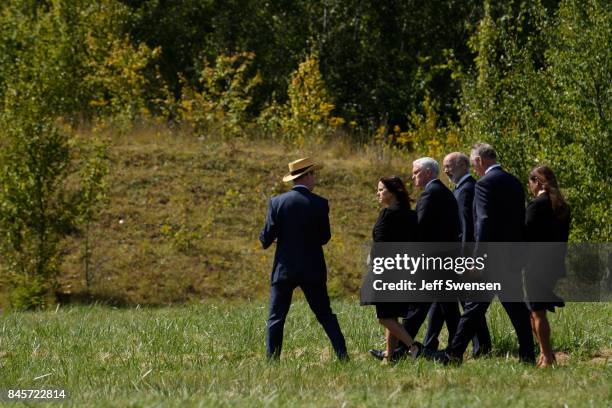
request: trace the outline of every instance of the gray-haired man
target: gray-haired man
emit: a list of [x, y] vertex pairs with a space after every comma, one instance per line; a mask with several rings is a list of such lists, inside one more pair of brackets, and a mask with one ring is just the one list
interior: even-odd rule
[[[435, 160], [429, 157], [424, 157], [413, 161], [412, 179], [415, 187], [423, 189], [416, 206], [418, 221], [418, 230], [419, 240], [423, 242], [455, 242], [459, 240], [459, 213], [456, 199], [448, 188], [438, 179], [439, 165]], [[451, 340], [456, 330], [460, 314], [457, 302], [422, 302], [413, 304], [402, 324], [414, 339], [433, 304], [439, 312], [440, 316], [439, 324], [442, 325], [445, 320]], [[428, 348], [427, 343], [424, 348]]]

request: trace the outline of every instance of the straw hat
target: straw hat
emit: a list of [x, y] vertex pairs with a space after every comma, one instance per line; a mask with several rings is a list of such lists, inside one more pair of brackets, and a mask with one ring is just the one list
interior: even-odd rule
[[288, 164], [289, 173], [284, 176], [283, 179], [284, 182], [288, 182], [297, 178], [310, 171], [317, 170], [323, 167], [321, 164], [315, 163], [311, 158], [308, 157], [299, 159]]

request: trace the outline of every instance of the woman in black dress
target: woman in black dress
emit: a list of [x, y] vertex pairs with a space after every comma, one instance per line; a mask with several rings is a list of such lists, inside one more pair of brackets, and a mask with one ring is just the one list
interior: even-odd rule
[[[564, 307], [563, 301], [554, 294], [553, 289], [558, 278], [564, 276], [564, 254], [554, 250], [550, 251], [545, 245], [538, 245], [538, 252], [532, 254], [526, 272], [527, 293], [530, 299], [532, 328], [539, 344], [541, 352], [538, 362], [538, 367], [549, 367], [554, 363], [555, 359], [550, 342], [550, 327], [546, 314], [547, 310], [554, 312], [556, 307]], [[537, 166], [531, 172], [529, 178], [529, 189], [536, 198], [526, 208], [526, 239], [530, 242], [567, 242], [569, 233], [570, 219], [570, 210], [559, 189], [556, 178], [551, 169], [546, 166]], [[537, 298], [548, 300], [544, 302], [533, 301]], [[559, 271], [551, 277], [550, 271]], [[546, 269], [546, 277], [542, 272]]]
[[[417, 215], [410, 207], [410, 199], [403, 181], [397, 176], [381, 177], [378, 183], [377, 192], [377, 197], [382, 209], [373, 229], [373, 242], [408, 242], [417, 240]], [[398, 339], [410, 347], [411, 354], [416, 356], [419, 347], [405, 329], [398, 321], [398, 317], [404, 317], [407, 313], [408, 303], [376, 303], [376, 311], [379, 322], [385, 327], [386, 341], [386, 352], [384, 357], [388, 360], [393, 359], [393, 352], [397, 346]]]

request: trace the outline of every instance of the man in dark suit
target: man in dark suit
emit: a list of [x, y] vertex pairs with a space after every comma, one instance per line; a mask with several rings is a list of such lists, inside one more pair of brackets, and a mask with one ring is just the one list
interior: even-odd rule
[[[473, 203], [475, 187], [476, 182], [469, 172], [469, 158], [464, 154], [460, 152], [454, 152], [447, 155], [443, 161], [443, 168], [445, 173], [455, 185], [453, 193], [457, 201], [459, 214], [460, 228], [461, 243], [474, 242]], [[439, 343], [438, 339], [443, 323], [443, 317], [440, 309], [435, 302], [430, 309], [428, 329], [425, 337], [424, 344], [425, 348], [432, 350], [437, 350]], [[473, 346], [473, 356], [477, 357], [489, 353], [491, 349], [491, 340], [485, 316], [477, 326], [476, 334], [472, 340]]]
[[[474, 170], [480, 177], [475, 186], [474, 205], [475, 243], [496, 242], [519, 242], [523, 240], [523, 227], [525, 218], [524, 195], [523, 187], [517, 178], [503, 170], [496, 160], [496, 152], [489, 144], [479, 143], [472, 147], [471, 160]], [[465, 305], [456, 333], [446, 351], [435, 357], [445, 362], [461, 362], [463, 354], [474, 335], [491, 302], [468, 302]], [[519, 357], [522, 362], [535, 363], [533, 339], [530, 323], [530, 312], [524, 302], [508, 302], [500, 299], [515, 329], [519, 345]], [[499, 276], [503, 276], [508, 286], [513, 287], [516, 291], [520, 290], [520, 260], [504, 259], [505, 262], [496, 265], [504, 270]]]
[[337, 357], [344, 360], [348, 358], [345, 341], [337, 319], [331, 308], [326, 286], [327, 272], [322, 245], [326, 244], [331, 237], [328, 214], [329, 209], [327, 200], [311, 192], [316, 184], [315, 171], [321, 167], [309, 158], [303, 158], [288, 164], [290, 173], [283, 178], [284, 182], [293, 181], [294, 185], [290, 191], [272, 198], [270, 202], [265, 224], [259, 238], [265, 250], [276, 240], [277, 242], [271, 278], [271, 290], [269, 316], [267, 324], [266, 349], [268, 358], [279, 358], [281, 353], [284, 323], [290, 307], [293, 290], [300, 286], [311, 309], [329, 337]]
[[459, 210], [460, 230], [461, 242], [474, 242], [473, 202], [476, 181], [471, 175], [469, 170], [469, 158], [464, 154], [460, 152], [454, 152], [447, 155], [443, 162], [444, 172], [455, 185], [453, 193], [457, 201]]
[[[423, 189], [416, 206], [418, 221], [419, 241], [426, 242], [457, 242], [459, 238], [459, 216], [457, 203], [451, 191], [438, 179], [439, 169], [438, 163], [432, 158], [426, 157], [413, 161], [413, 168], [412, 179], [415, 186]], [[421, 302], [413, 303], [403, 323], [410, 336], [415, 338], [431, 307], [438, 308], [440, 315], [440, 326], [445, 320], [449, 334], [449, 341], [453, 337], [458, 323], [460, 314], [457, 302]], [[425, 344], [425, 349], [429, 345]]]

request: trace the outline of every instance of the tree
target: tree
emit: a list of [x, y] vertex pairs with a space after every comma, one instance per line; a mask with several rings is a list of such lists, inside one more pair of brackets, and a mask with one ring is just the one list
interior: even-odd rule
[[503, 165], [525, 182], [532, 167], [538, 164], [547, 164], [555, 171], [572, 208], [574, 217], [572, 240], [608, 241], [612, 235], [612, 222], [608, 204], [612, 198], [609, 182], [612, 176], [607, 158], [612, 151], [610, 133], [611, 55], [607, 45], [612, 39], [610, 27], [612, 19], [609, 6], [598, 0], [579, 2], [567, 0], [561, 2], [558, 12], [553, 13], [540, 2], [511, 3], [504, 12], [487, 5], [485, 15], [471, 43], [476, 53], [476, 69], [463, 77], [462, 120], [467, 144], [480, 140], [488, 141], [497, 149]]
[[[0, 230], [1, 278], [12, 287], [11, 304], [18, 308], [33, 308], [43, 306], [52, 300], [61, 258], [59, 243], [62, 237], [76, 231], [79, 219], [90, 220], [94, 213], [93, 209], [99, 200], [106, 166], [104, 148], [96, 152], [97, 162], [75, 155], [75, 141], [70, 135], [68, 126], [62, 127], [56, 118], [49, 113], [44, 87], [36, 81], [26, 83], [17, 81], [6, 92], [3, 110], [0, 115]], [[89, 166], [91, 171], [82, 171]]]
[[612, 52], [610, 48], [612, 41], [612, 6], [609, 2], [598, 0], [579, 1], [563, 0], [560, 6], [555, 24], [551, 26], [551, 45], [546, 54], [548, 68], [546, 72], [550, 85], [549, 111], [559, 150], [550, 150], [556, 154], [551, 160], [557, 162], [562, 175], [570, 181], [568, 194], [573, 204], [574, 214], [575, 238], [608, 242], [612, 236], [612, 217], [609, 204], [612, 200], [612, 164], [609, 159], [612, 152]]

